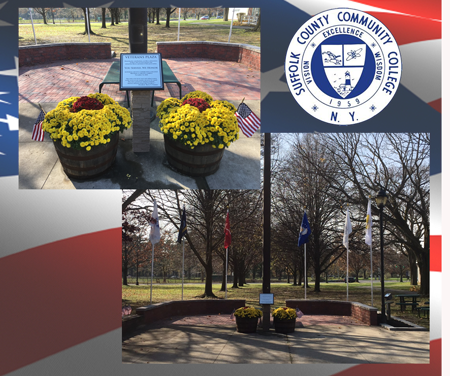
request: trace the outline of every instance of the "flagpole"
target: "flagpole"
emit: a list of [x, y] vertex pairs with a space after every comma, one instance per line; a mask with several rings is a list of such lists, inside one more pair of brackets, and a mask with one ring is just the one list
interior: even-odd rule
[[229, 35], [228, 42], [229, 44], [230, 42], [232, 31], [234, 16], [235, 8], [233, 8], [232, 17], [231, 22]]
[[35, 31], [33, 19], [32, 14], [32, 8], [29, 8], [30, 17], [33, 31], [35, 41], [35, 45], [37, 45], [37, 41]]
[[181, 15], [181, 8], [178, 8], [179, 10], [178, 26], [178, 32], [177, 41], [179, 41], [180, 33], [180, 27], [181, 17], [180, 19]]
[[347, 273], [346, 271], [347, 275], [346, 277], [347, 287], [347, 300], [348, 302], [348, 297], [349, 281], [348, 273], [349, 263], [349, 250], [347, 247]]
[[306, 257], [306, 243], [304, 243], [304, 283], [305, 301], [307, 298], [307, 286], [306, 288], [307, 282], [307, 274]]
[[181, 298], [183, 301], [184, 284], [184, 264], [185, 252], [184, 243], [184, 239], [183, 237], [182, 248], [182, 280], [182, 293]]
[[152, 286], [153, 282], [154, 266], [154, 245], [152, 242], [152, 255], [151, 272], [151, 277], [150, 294], [150, 304], [152, 304]]
[[372, 243], [370, 246], [370, 254], [371, 272], [371, 304], [373, 308], [373, 262], [372, 247]]
[[228, 246], [226, 249], [226, 262], [225, 279], [225, 299], [227, 299], [227, 288], [228, 272]]
[[88, 9], [90, 8], [86, 8], [86, 17], [87, 23], [88, 37], [90, 43], [90, 28], [89, 15], [89, 11]]

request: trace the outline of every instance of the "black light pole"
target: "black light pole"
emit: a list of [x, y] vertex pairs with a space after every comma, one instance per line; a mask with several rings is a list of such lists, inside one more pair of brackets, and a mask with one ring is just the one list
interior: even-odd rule
[[[267, 294], [270, 293], [270, 241], [270, 237], [271, 195], [271, 133], [265, 133], [264, 138], [264, 171], [263, 190], [264, 194], [263, 199], [263, 274], [263, 293]], [[270, 329], [270, 304], [263, 304], [263, 331], [267, 333]]]
[[386, 204], [387, 200], [387, 195], [383, 187], [380, 187], [380, 190], [377, 195], [375, 199], [377, 205], [380, 210], [380, 247], [381, 257], [380, 261], [381, 271], [380, 279], [381, 285], [381, 310], [382, 314], [381, 318], [381, 322], [386, 323], [385, 303], [385, 299], [384, 294], [385, 296], [384, 285], [384, 257], [383, 230], [384, 232], [383, 225], [383, 209]]
[[129, 37], [130, 53], [147, 53], [148, 44], [147, 27], [147, 8], [129, 8]]

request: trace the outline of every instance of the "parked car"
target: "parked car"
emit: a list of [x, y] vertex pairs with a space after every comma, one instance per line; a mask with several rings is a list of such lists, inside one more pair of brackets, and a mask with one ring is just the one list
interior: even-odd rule
[[199, 19], [201, 20], [208, 20], [209, 18], [209, 16], [204, 16]]
[[[349, 277], [348, 280], [349, 283], [351, 283], [355, 282], [355, 278], [353, 277]], [[346, 278], [344, 278], [344, 282], [346, 282]]]
[[223, 16], [218, 16], [215, 18], [219, 19], [223, 19]]

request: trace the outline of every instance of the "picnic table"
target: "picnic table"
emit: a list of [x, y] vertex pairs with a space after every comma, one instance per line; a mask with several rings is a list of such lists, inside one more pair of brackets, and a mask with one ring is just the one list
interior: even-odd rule
[[430, 308], [429, 305], [429, 301], [426, 301], [424, 304], [426, 305], [417, 308], [418, 314], [419, 319], [421, 317], [422, 312], [426, 313], [426, 314], [429, 319], [429, 312]]
[[[102, 87], [106, 84], [120, 84], [120, 61], [114, 61], [111, 66], [109, 70], [103, 80], [99, 86], [99, 93], [101, 93]], [[181, 84], [174, 74], [171, 70], [166, 61], [162, 61], [163, 76], [163, 80], [164, 84], [171, 83], [176, 83], [179, 88], [179, 92], [180, 100], [182, 97], [182, 91]], [[129, 90], [126, 90], [126, 96], [127, 100], [128, 108], [130, 107]], [[152, 98], [151, 105], [153, 108], [154, 98], [154, 90], [152, 90]]]
[[420, 294], [397, 294], [399, 295], [395, 295], [395, 297], [399, 297], [400, 301], [400, 303], [396, 303], [396, 305], [400, 305], [401, 310], [403, 313], [404, 308], [407, 306], [411, 306], [411, 311], [414, 311], [418, 305], [417, 300], [420, 296]]

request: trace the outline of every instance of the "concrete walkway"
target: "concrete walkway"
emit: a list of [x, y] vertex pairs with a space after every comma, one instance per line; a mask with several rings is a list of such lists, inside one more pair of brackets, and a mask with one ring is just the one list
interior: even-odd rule
[[231, 364], [267, 364], [340, 363], [350, 364], [373, 363], [429, 363], [429, 332], [393, 332], [377, 327], [364, 326], [347, 317], [327, 316], [304, 316], [298, 320], [295, 332], [288, 334], [277, 334], [272, 327], [266, 334], [259, 327], [257, 333], [251, 334], [238, 333], [235, 328], [235, 323], [228, 315], [212, 316], [179, 317], [149, 325], [125, 339], [122, 348], [122, 363], [166, 363], [177, 364], [181, 363], [200, 364], [214, 363]]
[[[260, 189], [260, 135], [258, 130], [250, 139], [240, 133], [240, 139], [232, 144], [225, 151], [219, 170], [214, 174], [205, 178], [194, 178], [183, 175], [175, 171], [168, 165], [164, 148], [163, 136], [159, 129], [159, 118], [155, 119], [150, 126], [150, 153], [133, 154], [131, 143], [132, 129], [124, 132], [119, 143], [119, 149], [113, 166], [100, 177], [84, 181], [69, 178], [65, 175], [51, 140], [46, 133], [44, 143], [31, 140], [33, 125], [39, 114], [39, 104], [47, 111], [55, 108], [58, 102], [71, 96], [80, 96], [96, 92], [114, 59], [94, 61], [76, 61], [54, 62], [47, 65], [19, 68], [19, 189], [122, 189], [126, 188], [167, 189]], [[182, 84], [183, 95], [193, 90], [202, 90], [212, 95], [214, 99], [227, 100], [237, 106], [245, 96], [245, 102], [260, 118], [260, 73], [238, 63], [217, 61], [204, 59], [165, 59]], [[164, 90], [155, 92], [155, 111], [161, 101], [169, 97], [179, 97], [178, 87], [174, 84], [168, 84]], [[118, 90], [118, 85], [105, 85], [102, 91], [125, 106], [125, 93]]]

